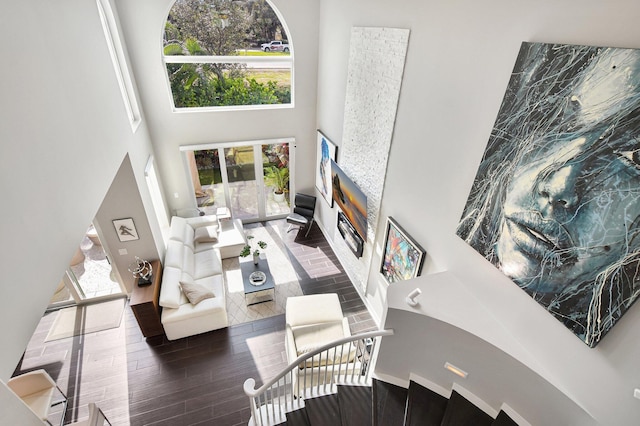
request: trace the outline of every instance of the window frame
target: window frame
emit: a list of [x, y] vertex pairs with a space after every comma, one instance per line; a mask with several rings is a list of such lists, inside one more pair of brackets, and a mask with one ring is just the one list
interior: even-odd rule
[[121, 38], [119, 32], [117, 19], [112, 6], [110, 0], [96, 0], [97, 9], [102, 26], [110, 56], [129, 122], [133, 133], [136, 132], [142, 121], [142, 116], [138, 100], [136, 94], [135, 85], [130, 73], [128, 65], [127, 55]]
[[[279, 20], [289, 47], [289, 55], [281, 56], [200, 56], [174, 55], [165, 55], [163, 43], [161, 43], [161, 59], [171, 111], [175, 113], [184, 113], [222, 111], [276, 109], [287, 109], [295, 107], [294, 49], [293, 41], [288, 27], [281, 13], [270, 0], [265, 0], [273, 10]], [[286, 64], [286, 68], [290, 69], [290, 87], [291, 101], [287, 104], [266, 104], [198, 107], [176, 107], [167, 69], [168, 64], [223, 64], [245, 64], [278, 63]], [[161, 42], [164, 38], [165, 28], [171, 10], [175, 4], [175, 0], [168, 7], [161, 34]]]

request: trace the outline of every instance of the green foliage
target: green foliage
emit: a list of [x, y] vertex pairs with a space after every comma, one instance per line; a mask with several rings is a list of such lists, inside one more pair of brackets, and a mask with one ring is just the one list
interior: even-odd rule
[[173, 43], [165, 45], [164, 50], [164, 55], [170, 56], [181, 55], [183, 54], [183, 47], [178, 43]]
[[[170, 11], [168, 19], [173, 27], [178, 29], [178, 35], [172, 34], [176, 39], [184, 41], [189, 39], [197, 40], [203, 51], [210, 55], [229, 55], [237, 49], [242, 48], [250, 25], [248, 10], [238, 2], [227, 0], [177, 0]], [[165, 41], [170, 43], [169, 35], [165, 34]]]
[[289, 168], [285, 167], [279, 168], [275, 166], [271, 166], [264, 169], [264, 178], [266, 186], [271, 186], [275, 188], [275, 192], [280, 193], [284, 193], [288, 187], [289, 179]]
[[[268, 3], [263, 0], [240, 2], [229, 0], [177, 0], [171, 10], [165, 27], [164, 42], [164, 54], [170, 56], [186, 55], [195, 56], [206, 55], [215, 56], [236, 54], [236, 50], [244, 48], [250, 40], [268, 35], [267, 40], [274, 38], [276, 34], [282, 31], [279, 20]], [[290, 87], [279, 87], [275, 81], [259, 82], [246, 76], [245, 65], [239, 64], [169, 63], [167, 69], [175, 106], [179, 108], [196, 107], [273, 104], [291, 103]]]
[[252, 248], [251, 244], [251, 240], [254, 239], [254, 235], [247, 235], [248, 244], [245, 245], [240, 253], [240, 257], [247, 257], [252, 253], [257, 256], [260, 254], [260, 249], [267, 249], [267, 243], [263, 241], [256, 241], [257, 248]]
[[250, 9], [252, 22], [250, 27], [251, 32], [255, 39], [267, 42], [275, 39], [277, 33], [281, 33], [283, 31], [278, 18], [270, 5], [264, 0], [259, 0], [254, 2], [253, 2]]
[[241, 76], [232, 78], [228, 77], [223, 80], [219, 79], [211, 64], [167, 64], [174, 101], [176, 107], [196, 107], [270, 104], [290, 103], [290, 88], [279, 88], [275, 82], [259, 83], [252, 79], [246, 79]]

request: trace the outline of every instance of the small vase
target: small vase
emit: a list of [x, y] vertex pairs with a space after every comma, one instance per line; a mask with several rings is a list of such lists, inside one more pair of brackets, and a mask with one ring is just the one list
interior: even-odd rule
[[260, 256], [259, 254], [254, 253], [253, 256], [253, 263], [256, 265], [258, 265]]
[[279, 203], [284, 202], [285, 198], [285, 196], [284, 192], [280, 193], [276, 192], [274, 192], [274, 201]]

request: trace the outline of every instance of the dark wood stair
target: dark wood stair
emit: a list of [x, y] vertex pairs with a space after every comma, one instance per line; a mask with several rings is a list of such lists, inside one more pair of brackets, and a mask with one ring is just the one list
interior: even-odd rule
[[408, 395], [408, 390], [399, 386], [378, 380], [374, 380], [372, 385], [373, 399], [376, 405], [374, 410], [377, 414], [373, 419], [373, 426], [403, 426], [405, 423], [405, 413]]
[[[307, 411], [310, 426], [333, 426], [341, 424], [340, 413], [340, 409], [338, 399], [338, 394], [333, 394], [305, 400], [305, 407], [303, 410]], [[287, 416], [287, 425], [290, 426], [289, 420]], [[291, 425], [295, 425], [292, 422]]]
[[349, 386], [339, 385], [337, 394], [339, 402], [342, 425], [359, 426], [372, 426], [372, 389], [368, 386]]
[[305, 408], [287, 414], [287, 426], [450, 426], [518, 426], [503, 410], [494, 419], [454, 390], [448, 399], [412, 381], [407, 389], [374, 379], [372, 387], [364, 386], [350, 386], [340, 385], [336, 394], [329, 395], [305, 400]]
[[405, 426], [439, 426], [445, 414], [448, 399], [420, 385], [411, 380], [408, 391]]

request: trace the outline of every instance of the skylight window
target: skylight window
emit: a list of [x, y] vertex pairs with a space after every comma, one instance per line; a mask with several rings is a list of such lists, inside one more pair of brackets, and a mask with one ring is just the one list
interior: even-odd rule
[[171, 9], [166, 22], [163, 43], [163, 54], [171, 95], [172, 105], [175, 110], [198, 108], [202, 109], [221, 108], [228, 109], [254, 107], [268, 108], [292, 105], [293, 77], [293, 49], [289, 41], [284, 23], [270, 3], [265, 0], [177, 0]]

